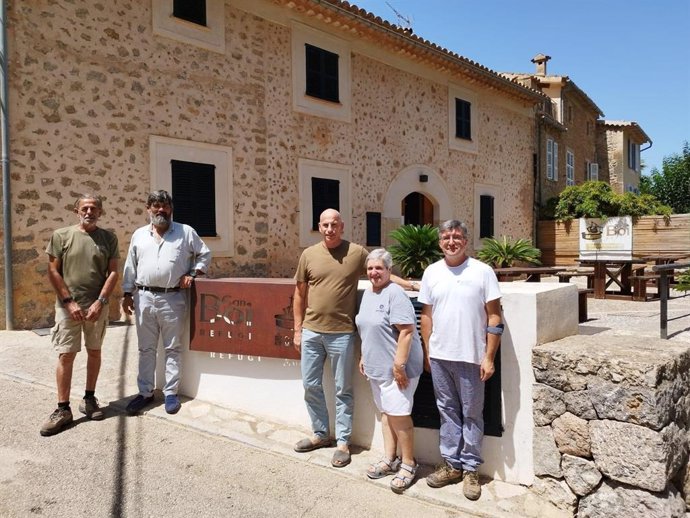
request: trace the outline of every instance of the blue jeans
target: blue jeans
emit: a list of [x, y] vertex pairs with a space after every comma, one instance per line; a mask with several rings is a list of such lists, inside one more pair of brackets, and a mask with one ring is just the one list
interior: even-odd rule
[[484, 383], [480, 378], [480, 366], [465, 362], [442, 360], [431, 358], [430, 362], [435, 396], [441, 419], [440, 436], [440, 452], [447, 464], [456, 469], [462, 469], [466, 471], [477, 471], [479, 466], [483, 461], [481, 457], [481, 446], [484, 429], [483, 413], [484, 401]]
[[182, 291], [166, 293], [155, 293], [137, 290], [134, 295], [136, 325], [138, 338], [139, 360], [139, 369], [137, 381], [140, 394], [146, 397], [152, 396], [155, 385], [155, 373], [159, 335], [162, 339], [165, 353], [165, 383], [163, 391], [165, 395], [177, 395], [180, 379], [180, 359], [186, 320], [187, 304], [186, 294]]
[[304, 398], [311, 421], [314, 434], [322, 438], [330, 436], [328, 411], [323, 389], [323, 370], [326, 358], [329, 357], [335, 383], [335, 407], [336, 413], [335, 424], [336, 440], [339, 445], [349, 443], [352, 431], [353, 413], [354, 406], [352, 380], [354, 365], [354, 333], [318, 333], [303, 328], [301, 346], [301, 367], [304, 391]]

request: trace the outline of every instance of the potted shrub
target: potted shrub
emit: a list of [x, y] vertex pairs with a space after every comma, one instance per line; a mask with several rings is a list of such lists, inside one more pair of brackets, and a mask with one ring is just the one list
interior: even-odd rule
[[495, 268], [511, 267], [518, 263], [524, 263], [536, 265], [541, 265], [539, 258], [542, 252], [537, 248], [533, 247], [531, 241], [527, 239], [521, 239], [513, 240], [505, 236], [501, 238], [487, 238], [483, 240], [483, 246], [476, 254], [477, 258]]
[[414, 225], [404, 225], [397, 228], [388, 235], [398, 242], [388, 247], [388, 251], [392, 254], [394, 263], [403, 277], [420, 279], [426, 267], [443, 257], [439, 244], [438, 228], [427, 224], [422, 226]]

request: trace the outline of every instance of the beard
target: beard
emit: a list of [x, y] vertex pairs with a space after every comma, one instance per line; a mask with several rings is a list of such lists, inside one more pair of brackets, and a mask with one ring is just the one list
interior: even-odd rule
[[153, 225], [158, 226], [167, 226], [170, 222], [171, 218], [164, 214], [157, 214], [155, 215], [151, 215], [150, 220]]

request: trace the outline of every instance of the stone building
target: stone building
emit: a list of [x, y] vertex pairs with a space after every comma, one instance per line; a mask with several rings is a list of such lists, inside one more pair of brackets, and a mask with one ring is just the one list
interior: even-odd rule
[[599, 156], [601, 167], [608, 171], [610, 184], [615, 192], [620, 193], [630, 192], [639, 193], [639, 186], [641, 174], [641, 159], [640, 152], [644, 150], [643, 146], [648, 143], [651, 147], [652, 141], [637, 123], [632, 121], [621, 121], [599, 120], [597, 124], [597, 146], [600, 151]]
[[[452, 216], [466, 221], [473, 233], [472, 249], [483, 235], [531, 236], [533, 223], [535, 108], [546, 96], [340, 0], [208, 0], [185, 4], [171, 0], [51, 1], [8, 2], [10, 182], [11, 225], [4, 224], [2, 231], [11, 234], [14, 328], [42, 327], [51, 324], [54, 295], [46, 279], [47, 261], [44, 250], [53, 228], [76, 223], [70, 208], [78, 194], [86, 190], [103, 196], [106, 212], [100, 224], [117, 232], [123, 257], [134, 229], [146, 223], [144, 202], [150, 189], [170, 189], [175, 199], [175, 218], [197, 228], [214, 253], [211, 276], [292, 277], [301, 249], [320, 239], [312, 223], [323, 207], [336, 204], [345, 217], [347, 238], [372, 246], [388, 244], [387, 233], [402, 222], [435, 223]], [[114, 297], [111, 317], [119, 316]]]
[[547, 74], [547, 64], [551, 57], [540, 53], [532, 59], [536, 69], [534, 73], [507, 73], [503, 75], [548, 96], [537, 115], [536, 130], [537, 182], [535, 188], [535, 204], [543, 207], [549, 199], [557, 196], [567, 186], [578, 185], [590, 180], [599, 180], [609, 182], [615, 192], [638, 192], [640, 173], [640, 146], [652, 142], [636, 122], [603, 121], [604, 112], [567, 76]]

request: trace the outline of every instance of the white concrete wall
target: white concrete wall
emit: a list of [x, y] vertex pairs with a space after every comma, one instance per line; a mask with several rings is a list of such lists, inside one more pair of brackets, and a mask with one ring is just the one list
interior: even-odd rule
[[[485, 461], [479, 472], [510, 483], [531, 484], [533, 480], [532, 437], [533, 426], [532, 407], [532, 388], [534, 381], [531, 364], [531, 350], [535, 345], [578, 334], [577, 289], [571, 284], [514, 282], [501, 284], [503, 312], [506, 328], [501, 345], [504, 430], [503, 437], [484, 437], [483, 453]], [[303, 426], [306, 434], [310, 432], [309, 419], [304, 405], [299, 361], [186, 351], [183, 355], [183, 370], [181, 394], [293, 426]], [[380, 421], [373, 403], [369, 384], [357, 372], [354, 385], [355, 401], [353, 443], [379, 450], [383, 449]], [[415, 432], [415, 456], [422, 463], [440, 463], [437, 430], [417, 428]], [[327, 365], [324, 384], [332, 420], [334, 415], [333, 382]]]

